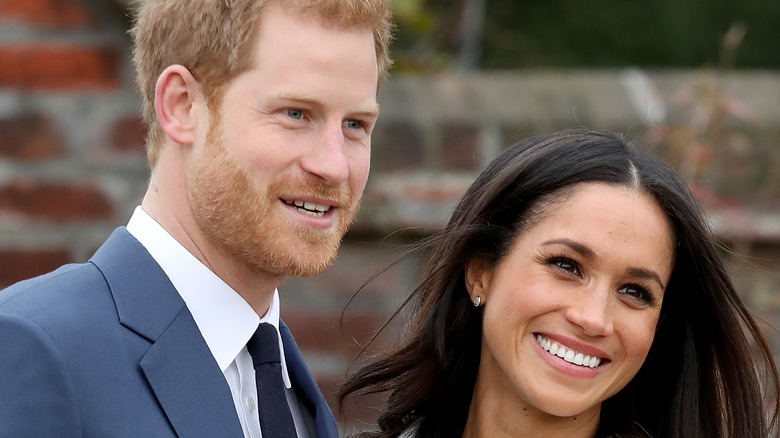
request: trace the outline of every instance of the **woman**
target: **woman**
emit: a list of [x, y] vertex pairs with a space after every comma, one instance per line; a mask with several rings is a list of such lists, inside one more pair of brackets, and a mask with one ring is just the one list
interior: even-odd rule
[[509, 148], [481, 173], [462, 198], [446, 227], [417, 248], [431, 254], [420, 285], [410, 297], [413, 313], [409, 331], [398, 347], [360, 369], [345, 384], [340, 395], [390, 392], [379, 418], [380, 431], [364, 433], [373, 437], [499, 437], [503, 436], [634, 437], [766, 437], [774, 429], [780, 386], [772, 356], [753, 318], [740, 300], [727, 275], [700, 210], [686, 185], [664, 164], [613, 133], [573, 130], [528, 139]]

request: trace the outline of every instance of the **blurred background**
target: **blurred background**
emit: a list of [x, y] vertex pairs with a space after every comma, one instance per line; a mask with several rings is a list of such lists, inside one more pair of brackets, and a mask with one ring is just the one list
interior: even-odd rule
[[[334, 410], [336, 392], [357, 355], [414, 287], [420, 259], [408, 258], [367, 285], [345, 310], [349, 298], [375, 273], [407, 245], [443, 225], [457, 199], [480, 170], [509, 144], [528, 136], [573, 127], [606, 129], [626, 134], [681, 171], [703, 205], [724, 248], [723, 255], [746, 303], [761, 319], [773, 350], [780, 356], [780, 204], [780, 3], [775, 0], [602, 0], [598, 1], [434, 0], [392, 0], [398, 29], [392, 50], [396, 66], [380, 93], [381, 116], [373, 137], [372, 171], [359, 215], [332, 268], [316, 278], [290, 278], [280, 287], [284, 315]], [[114, 227], [125, 224], [144, 193], [148, 177], [128, 35], [130, 0], [0, 0], [0, 287], [55, 268], [63, 263], [86, 261]], [[345, 431], [360, 429], [373, 421], [380, 398], [347, 403], [339, 418]], [[369, 349], [369, 354], [387, 345], [404, 324], [401, 319], [390, 324]]]

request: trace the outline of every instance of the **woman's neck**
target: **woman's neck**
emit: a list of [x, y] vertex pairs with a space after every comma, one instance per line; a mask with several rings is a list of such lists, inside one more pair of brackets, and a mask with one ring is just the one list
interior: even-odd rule
[[462, 438], [498, 438], [502, 437], [523, 438], [593, 438], [598, 430], [600, 407], [596, 408], [577, 416], [569, 417], [557, 417], [541, 411], [505, 393], [505, 398], [498, 394], [482, 394], [475, 388], [471, 403], [467, 420]]

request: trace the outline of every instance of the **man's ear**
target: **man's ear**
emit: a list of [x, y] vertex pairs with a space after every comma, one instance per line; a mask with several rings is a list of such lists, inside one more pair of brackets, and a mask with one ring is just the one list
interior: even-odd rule
[[193, 144], [195, 139], [195, 130], [198, 120], [198, 115], [195, 104], [200, 97], [200, 90], [194, 77], [188, 69], [180, 65], [171, 65], [164, 70], [158, 78], [155, 90], [155, 109], [158, 120], [164, 132], [174, 141], [179, 144]]
[[480, 298], [483, 304], [488, 297], [488, 292], [494, 269], [494, 266], [485, 259], [473, 259], [467, 263], [465, 271], [465, 278], [466, 286], [472, 302], [478, 295]]

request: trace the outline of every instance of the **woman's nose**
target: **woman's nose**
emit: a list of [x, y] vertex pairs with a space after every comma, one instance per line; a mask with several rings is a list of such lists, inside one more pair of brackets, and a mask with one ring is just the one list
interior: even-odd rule
[[581, 328], [584, 334], [591, 336], [606, 336], [612, 334], [614, 329], [612, 317], [610, 313], [610, 309], [609, 300], [610, 294], [608, 290], [593, 290], [596, 288], [588, 288], [580, 292], [578, 296], [574, 298], [567, 308], [565, 313], [568, 320], [575, 325]]

